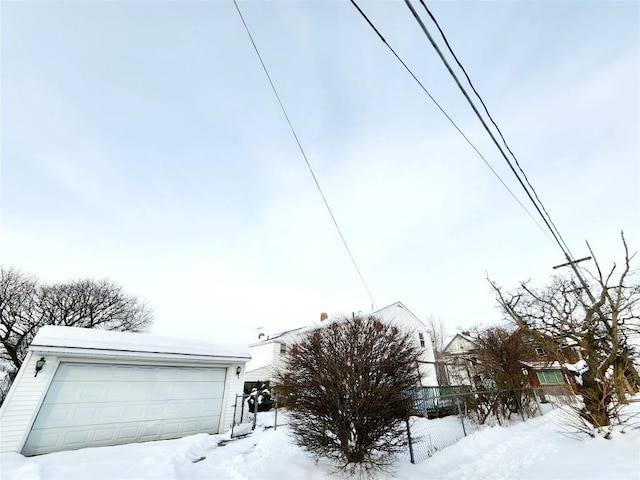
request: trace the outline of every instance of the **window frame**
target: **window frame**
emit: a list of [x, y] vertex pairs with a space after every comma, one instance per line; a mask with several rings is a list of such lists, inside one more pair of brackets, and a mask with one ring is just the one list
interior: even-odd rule
[[[565, 382], [564, 376], [561, 370], [555, 369], [546, 369], [542, 370], [537, 370], [536, 373], [540, 385], [555, 385], [564, 384]], [[547, 381], [550, 379], [546, 376], [551, 374], [553, 374], [554, 380], [560, 380], [558, 381]]]

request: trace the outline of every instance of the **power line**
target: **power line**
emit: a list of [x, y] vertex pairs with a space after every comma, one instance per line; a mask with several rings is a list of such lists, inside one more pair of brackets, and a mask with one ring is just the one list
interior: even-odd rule
[[[532, 196], [530, 191], [525, 185], [493, 134], [489, 128], [465, 89], [439, 48], [418, 14], [411, 4], [409, 0], [405, 0], [405, 3], [411, 12], [440, 58], [453, 78], [478, 118], [514, 174], [551, 233], [577, 277], [591, 298], [593, 298], [586, 281], [580, 273], [578, 269], [571, 253], [560, 233], [551, 220], [549, 215], [536, 194], [537, 204]], [[527, 181], [532, 192], [535, 194], [535, 190]], [[526, 176], [518, 164], [518, 166], [525, 178]], [[545, 211], [546, 217], [540, 209], [541, 208]], [[514, 157], [513, 153], [509, 150]]]
[[366, 290], [373, 305], [375, 305], [375, 301], [350, 249], [324, 194], [317, 178], [309, 161], [291, 121], [264, 62], [246, 22], [240, 10], [236, 0], [233, 0], [236, 8], [246, 31], [260, 62], [281, 109], [303, 157], [310, 173], [326, 207], [345, 248], [357, 272], [360, 279]]
[[496, 146], [504, 159], [515, 176], [554, 238], [567, 260], [572, 261], [572, 257], [569, 251], [565, 247], [554, 230], [534, 199], [531, 193], [513, 166], [513, 165], [498, 142], [494, 134], [490, 129], [466, 90], [462, 85], [458, 77], [453, 70], [419, 16], [411, 4], [409, 0], [405, 0], [405, 3], [420, 26], [423, 32], [427, 37], [462, 93]]
[[433, 14], [423, 0], [419, 0], [438, 30], [447, 48], [462, 71], [466, 78], [469, 85], [482, 105], [486, 114], [498, 133], [505, 147], [515, 162], [526, 183], [529, 187], [544, 213], [555, 230], [567, 251], [570, 250], [562, 238], [557, 228], [539, 197], [535, 189], [530, 182], [526, 174], [522, 168], [517, 158], [509, 146], [497, 123], [495, 122], [482, 98], [476, 89], [467, 72], [453, 50], [444, 32]]
[[390, 45], [371, 21], [354, 0], [349, 0], [381, 40], [412, 77], [431, 100], [458, 132], [477, 154], [511, 196], [527, 214], [540, 230], [553, 242], [547, 231], [541, 226], [535, 218], [502, 179], [482, 154], [431, 94], [408, 66]]

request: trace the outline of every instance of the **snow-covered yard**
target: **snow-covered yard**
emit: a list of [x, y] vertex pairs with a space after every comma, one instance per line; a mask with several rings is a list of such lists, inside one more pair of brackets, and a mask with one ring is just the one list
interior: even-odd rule
[[[329, 475], [331, 466], [322, 462], [317, 463], [291, 442], [286, 427], [264, 428], [264, 424], [273, 424], [271, 413], [259, 414], [259, 426], [251, 436], [230, 440], [229, 434], [213, 435], [202, 434], [175, 440], [63, 452], [27, 458], [17, 454], [5, 454], [1, 456], [0, 477], [4, 480], [49, 480], [56, 479], [85, 480], [89, 479], [124, 480], [258, 479], [262, 480], [339, 478]], [[488, 427], [475, 432], [414, 466], [404, 456], [398, 460], [396, 470], [398, 479], [467, 479], [488, 480], [580, 478], [580, 479], [633, 480], [640, 478], [640, 429], [627, 428], [625, 433], [617, 432], [611, 440], [585, 438], [581, 440], [560, 433], [563, 429], [559, 423], [562, 410], [556, 409], [541, 417], [514, 423], [507, 427]], [[443, 427], [451, 425], [452, 417], [439, 420], [418, 420], [422, 422], [441, 422]], [[632, 408], [640, 413], [640, 403], [635, 403]]]

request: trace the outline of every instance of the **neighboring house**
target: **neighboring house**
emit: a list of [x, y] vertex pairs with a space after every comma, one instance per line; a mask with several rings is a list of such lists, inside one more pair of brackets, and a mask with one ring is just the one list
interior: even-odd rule
[[250, 357], [246, 346], [224, 346], [151, 335], [57, 326], [44, 326], [37, 334], [0, 410], [0, 452], [16, 452], [28, 456], [73, 449], [177, 438], [198, 433], [221, 433], [232, 425], [235, 395], [242, 393], [244, 368]]
[[302, 327], [292, 330], [283, 332], [269, 336], [264, 339], [249, 345], [251, 355], [251, 359], [248, 363], [244, 378], [245, 384], [252, 387], [260, 388], [261, 384], [272, 384], [278, 369], [282, 367], [287, 347], [298, 338], [300, 334], [309, 330], [313, 327]]
[[534, 358], [526, 362], [522, 362], [523, 368], [527, 373], [530, 385], [534, 387], [571, 386], [574, 393], [578, 392], [579, 388], [569, 370], [578, 369], [582, 360], [579, 348], [566, 339], [552, 339], [544, 336], [541, 340], [535, 340], [532, 335], [518, 330], [513, 334], [520, 334], [526, 342], [532, 346], [535, 351]]
[[457, 334], [453, 336], [444, 348], [441, 356], [444, 363], [444, 369], [448, 380], [447, 384], [453, 386], [466, 386], [473, 387], [479, 379], [474, 371], [474, 366], [478, 363], [474, 354], [475, 345], [468, 331]]
[[571, 376], [565, 374], [560, 363], [556, 361], [551, 362], [543, 361], [523, 361], [521, 364], [528, 377], [530, 386], [535, 387], [571, 386], [574, 391], [577, 391], [577, 387]]
[[[577, 386], [571, 375], [567, 375], [567, 365], [576, 365], [580, 360], [579, 352], [565, 340], [544, 339], [545, 347], [554, 349], [554, 355], [549, 354], [543, 347], [541, 342], [534, 340], [533, 336], [525, 333], [518, 329], [512, 335], [523, 335], [523, 340], [533, 348], [530, 358], [520, 362], [523, 370], [528, 378], [529, 385], [533, 387], [570, 386], [577, 392]], [[445, 363], [449, 386], [469, 386], [476, 389], [492, 388], [490, 379], [483, 379], [478, 373], [476, 367], [478, 360], [474, 351], [476, 347], [474, 341], [469, 332], [462, 332], [452, 337], [443, 350], [442, 358]], [[562, 364], [554, 359], [559, 357], [562, 359]]]
[[[253, 344], [249, 345], [252, 359], [247, 365], [247, 371], [245, 375], [245, 381], [247, 388], [257, 386], [263, 383], [272, 382], [275, 378], [275, 372], [282, 366], [287, 348], [303, 334], [315, 328], [320, 328], [328, 322], [326, 314], [322, 314], [320, 324], [312, 326], [300, 328], [270, 336]], [[414, 342], [421, 350], [421, 360], [419, 366], [423, 386], [433, 386], [438, 385], [436, 377], [434, 352], [430, 332], [424, 324], [399, 301], [393, 304], [371, 313], [383, 321], [392, 323], [401, 329], [412, 333]]]
[[425, 324], [407, 308], [400, 301], [371, 313], [384, 321], [392, 323], [401, 329], [412, 334], [414, 343], [417, 346], [421, 349], [421, 358], [419, 368], [421, 376], [421, 382], [423, 386], [438, 386], [435, 363], [435, 356], [431, 332]]

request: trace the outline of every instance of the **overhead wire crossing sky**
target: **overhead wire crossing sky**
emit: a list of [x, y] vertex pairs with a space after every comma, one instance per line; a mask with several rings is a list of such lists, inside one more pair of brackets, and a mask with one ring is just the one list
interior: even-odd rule
[[[409, 0], [404, 1], [418, 23], [460, 90], [503, 157], [514, 175], [548, 228], [572, 269], [587, 292], [591, 296], [587, 283], [579, 271], [575, 264], [574, 258], [564, 240], [537, 195], [534, 189], [527, 180], [528, 189], [523, 180], [516, 170], [489, 127], [476, 106], [437, 44], [429, 32], [426, 26]], [[526, 176], [518, 164], [520, 170], [526, 180]], [[420, 0], [423, 5], [426, 9], [426, 5]], [[503, 137], [503, 142], [506, 144]]]
[[[506, 149], [513, 159], [524, 180], [528, 186], [552, 227], [562, 243], [566, 252], [571, 253], [545, 207], [521, 166], [517, 158], [509, 146], [502, 132], [490, 113], [484, 101], [478, 92], [464, 67], [453, 50], [444, 32], [437, 21], [435, 17], [423, 0], [419, 0], [421, 4], [437, 28], [448, 50], [463, 73], [469, 85], [480, 102], [486, 114], [498, 133]], [[431, 42], [452, 75], [456, 78], [434, 41]], [[407, 4], [414, 13], [412, 7], [407, 0]], [[430, 39], [432, 40], [427, 31], [425, 32]], [[470, 102], [472, 101], [467, 97]]]
[[330, 216], [344, 246], [361, 281], [368, 295], [374, 310], [376, 304], [372, 294], [368, 286], [340, 228], [331, 208], [323, 192], [319, 182], [310, 163], [293, 125], [288, 115], [261, 55], [236, 0], [234, 0], [234, 4], [238, 13], [267, 78], [294, 138], [317, 188], [322, 198], [324, 204]]
[[520, 206], [534, 223], [549, 240], [553, 242], [552, 238], [549, 234], [538, 222], [532, 214], [514, 193], [495, 170], [484, 156], [432, 95], [404, 61], [387, 41], [377, 28], [354, 0], [350, 1], [367, 23], [371, 27], [378, 37], [385, 45], [388, 49], [407, 71], [433, 103], [476, 153], [510, 195]]

